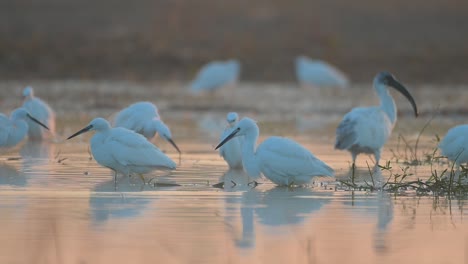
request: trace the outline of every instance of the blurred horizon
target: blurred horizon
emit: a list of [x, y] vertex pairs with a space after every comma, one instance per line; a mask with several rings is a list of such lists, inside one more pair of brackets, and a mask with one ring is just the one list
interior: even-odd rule
[[241, 80], [252, 81], [295, 81], [293, 60], [299, 55], [306, 55], [312, 58], [324, 60], [338, 67], [350, 77], [352, 82], [370, 82], [377, 71], [388, 70], [404, 81], [427, 83], [460, 83], [468, 81], [468, 48], [466, 44], [468, 20], [468, 2], [459, 0], [437, 1], [376, 1], [364, 0], [350, 1], [340, 0], [296, 1], [274, 0], [270, 1], [168, 0], [107, 1], [35, 0], [5, 0], [0, 3], [0, 79], [107, 79], [143, 81], [152, 80], [190, 80], [204, 63], [214, 60], [237, 58], [242, 62]]

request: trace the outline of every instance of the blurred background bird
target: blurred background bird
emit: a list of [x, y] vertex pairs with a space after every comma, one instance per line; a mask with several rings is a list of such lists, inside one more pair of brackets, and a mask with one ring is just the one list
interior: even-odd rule
[[194, 94], [198, 94], [204, 91], [213, 92], [223, 87], [235, 85], [239, 78], [240, 74], [240, 70], [241, 66], [239, 61], [232, 59], [233, 60], [221, 61], [213, 61], [205, 65], [200, 69], [195, 78], [190, 85], [190, 91]]
[[23, 103], [23, 107], [32, 115], [38, 120], [49, 128], [49, 131], [47, 131], [41, 126], [29, 119], [25, 119], [28, 124], [28, 136], [30, 140], [42, 140], [46, 138], [54, 135], [55, 131], [55, 114], [51, 107], [45, 102], [39, 98], [35, 96], [34, 91], [32, 87], [28, 86], [23, 90], [22, 94], [24, 99]]
[[335, 67], [324, 61], [320, 60], [313, 60], [305, 56], [298, 56], [295, 61], [295, 65], [296, 77], [298, 82], [301, 87], [314, 87], [318, 88], [323, 87], [332, 87], [347, 88], [350, 82], [347, 76], [341, 71]]

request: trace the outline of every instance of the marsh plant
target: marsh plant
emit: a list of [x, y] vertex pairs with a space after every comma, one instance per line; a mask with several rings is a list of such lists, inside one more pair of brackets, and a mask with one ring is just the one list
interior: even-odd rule
[[[376, 174], [367, 163], [369, 180], [365, 180], [357, 182], [354, 174], [347, 180], [340, 181], [346, 189], [371, 191], [380, 190], [397, 193], [410, 192], [414, 192], [419, 195], [433, 195], [438, 196], [442, 195], [457, 196], [468, 196], [468, 166], [462, 164], [458, 166], [456, 161], [450, 162], [446, 157], [438, 155], [438, 150], [436, 146], [430, 151], [422, 155], [423, 159], [418, 159], [417, 150], [417, 142], [412, 146], [402, 136], [398, 138], [404, 143], [403, 151], [397, 144], [397, 150], [392, 152], [394, 156], [383, 165], [378, 165], [381, 175], [389, 175], [383, 179], [380, 175], [380, 180], [376, 180]], [[424, 180], [419, 178], [414, 179], [414, 174], [410, 172], [411, 167], [419, 166], [421, 165], [430, 166], [430, 174], [428, 178]], [[437, 147], [441, 138], [436, 134], [434, 141]]]

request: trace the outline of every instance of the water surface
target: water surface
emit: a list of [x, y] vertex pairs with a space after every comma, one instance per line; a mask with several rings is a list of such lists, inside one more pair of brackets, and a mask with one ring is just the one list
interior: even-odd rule
[[[348, 153], [333, 150], [334, 130], [341, 117], [351, 106], [375, 104], [373, 96], [353, 99], [350, 92], [325, 91], [321, 96], [326, 99], [316, 100], [316, 93], [309, 93], [309, 100], [296, 90], [281, 92], [279, 87], [241, 88], [244, 100], [237, 94], [231, 99], [223, 94], [211, 99], [204, 97], [187, 101], [187, 97], [168, 91], [148, 93], [159, 98], [158, 105], [166, 121], [172, 128], [175, 140], [183, 152], [180, 158], [169, 144], [156, 140], [157, 144], [179, 164], [177, 170], [171, 173], [157, 172], [146, 175], [146, 185], [138, 178], [119, 177], [115, 186], [111, 171], [98, 165], [90, 156], [88, 144], [90, 135], [64, 141], [67, 136], [84, 126], [95, 116], [107, 117], [130, 101], [142, 100], [147, 94], [137, 88], [130, 98], [114, 96], [112, 91], [90, 85], [88, 91], [81, 86], [79, 97], [76, 90], [66, 85], [60, 95], [49, 95], [58, 107], [58, 132], [55, 144], [25, 142], [16, 148], [3, 151], [0, 160], [0, 225], [3, 231], [0, 237], [0, 263], [283, 263], [468, 263], [468, 224], [465, 218], [468, 211], [467, 200], [462, 198], [419, 196], [412, 190], [402, 190], [398, 193], [355, 191], [344, 190], [335, 180], [323, 183], [324, 179], [319, 179], [308, 187], [280, 188], [265, 180], [255, 188], [249, 185], [250, 180], [243, 172], [231, 171], [213, 148], [217, 144], [225, 113], [233, 108], [260, 121], [261, 140], [270, 135], [288, 136], [298, 141], [336, 170], [337, 179], [346, 180], [350, 175], [350, 157]], [[404, 163], [412, 154], [402, 141], [400, 134], [413, 146], [420, 130], [431, 116], [434, 101], [421, 100], [422, 118], [416, 119], [410, 116], [409, 104], [399, 101], [402, 111], [392, 137], [382, 156], [382, 163], [391, 159], [394, 173], [406, 167]], [[431, 152], [437, 144], [435, 134], [443, 135], [447, 128], [464, 120], [456, 115], [436, 117], [421, 138], [418, 153], [419, 157]], [[449, 165], [442, 163], [431, 168], [428, 164], [409, 168], [410, 179], [427, 179], [434, 169], [442, 170]], [[357, 179], [369, 180], [367, 165], [373, 166], [372, 159], [359, 155]], [[416, 90], [420, 97], [433, 99], [440, 89]], [[464, 101], [458, 97], [452, 100], [452, 106], [460, 105]], [[211, 186], [220, 182], [225, 182], [223, 189]], [[78, 99], [84, 103], [80, 106], [71, 102]], [[382, 178], [386, 179], [390, 173], [382, 171]], [[85, 113], [75, 114], [79, 109], [88, 109]]]

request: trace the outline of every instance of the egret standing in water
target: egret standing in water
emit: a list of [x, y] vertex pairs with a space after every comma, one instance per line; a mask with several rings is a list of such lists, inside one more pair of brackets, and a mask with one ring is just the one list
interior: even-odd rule
[[447, 157], [451, 161], [455, 162], [458, 172], [460, 168], [460, 164], [468, 162], [468, 125], [459, 125], [454, 127], [449, 130], [438, 146], [440, 150], [442, 155]]
[[5, 114], [0, 114], [0, 147], [12, 147], [16, 145], [23, 140], [26, 136], [28, 132], [28, 122], [29, 120], [35, 123], [48, 130], [48, 127], [32, 116], [29, 113], [25, 108], [17, 108], [11, 114], [9, 119]]
[[380, 99], [380, 105], [371, 107], [360, 107], [354, 108], [346, 114], [336, 130], [336, 140], [335, 149], [343, 150], [347, 150], [352, 154], [353, 170], [354, 173], [356, 156], [361, 153], [373, 154], [375, 158], [376, 166], [378, 166], [382, 150], [392, 131], [397, 119], [397, 111], [395, 103], [389, 92], [388, 87], [392, 87], [401, 93], [408, 99], [412, 106], [416, 117], [418, 114], [417, 106], [412, 96], [404, 86], [396, 80], [394, 76], [387, 72], [381, 72], [374, 78], [373, 85]]
[[335, 67], [323, 61], [319, 60], [314, 60], [310, 59], [305, 56], [300, 56], [296, 58], [295, 63], [296, 76], [298, 81], [300, 85], [304, 86], [323, 87], [334, 87], [345, 88], [349, 86], [349, 79], [345, 74]]
[[196, 94], [205, 91], [214, 91], [223, 87], [233, 84], [237, 82], [240, 74], [240, 63], [236, 60], [228, 60], [226, 61], [214, 61], [207, 64], [202, 67], [198, 73], [196, 77], [191, 84], [191, 92]]
[[48, 104], [39, 98], [34, 96], [33, 88], [28, 86], [24, 89], [22, 94], [24, 98], [23, 107], [30, 113], [38, 120], [45, 125], [51, 130], [46, 132], [43, 127], [30, 120], [25, 120], [28, 124], [28, 133], [29, 139], [34, 140], [40, 140], [44, 139], [48, 135], [52, 135], [55, 131], [55, 113]]
[[88, 131], [95, 130], [95, 134], [91, 139], [91, 151], [94, 158], [99, 164], [114, 171], [114, 181], [117, 182], [117, 173], [121, 173], [129, 176], [134, 173], [137, 174], [144, 180], [142, 174], [148, 173], [154, 170], [172, 170], [176, 169], [176, 163], [141, 135], [122, 127], [111, 128], [109, 122], [102, 118], [95, 118], [84, 128], [67, 138], [70, 139]]
[[[219, 153], [227, 163], [230, 169], [242, 169], [241, 143], [240, 138], [234, 138], [219, 148]], [[229, 112], [227, 115], [226, 120], [228, 124], [226, 128], [222, 134], [220, 140], [222, 140], [232, 133], [234, 127], [238, 122], [238, 114], [234, 112]]]
[[253, 178], [257, 178], [262, 174], [276, 184], [282, 186], [300, 185], [309, 183], [314, 176], [333, 176], [334, 172], [330, 167], [320, 160], [315, 157], [311, 152], [296, 142], [290, 139], [281, 137], [270, 137], [264, 141], [256, 148], [256, 144], [259, 134], [259, 129], [255, 121], [246, 117], [239, 121], [228, 136], [217, 145], [216, 150], [235, 137], [244, 136], [242, 144], [242, 160], [244, 168], [248, 175]]
[[177, 151], [180, 155], [180, 150], [173, 140], [171, 132], [167, 125], [161, 120], [157, 107], [153, 103], [147, 102], [137, 102], [120, 111], [115, 117], [114, 126], [117, 127], [123, 127], [134, 131], [144, 136], [150, 141], [157, 133], [164, 139], [170, 143]]

